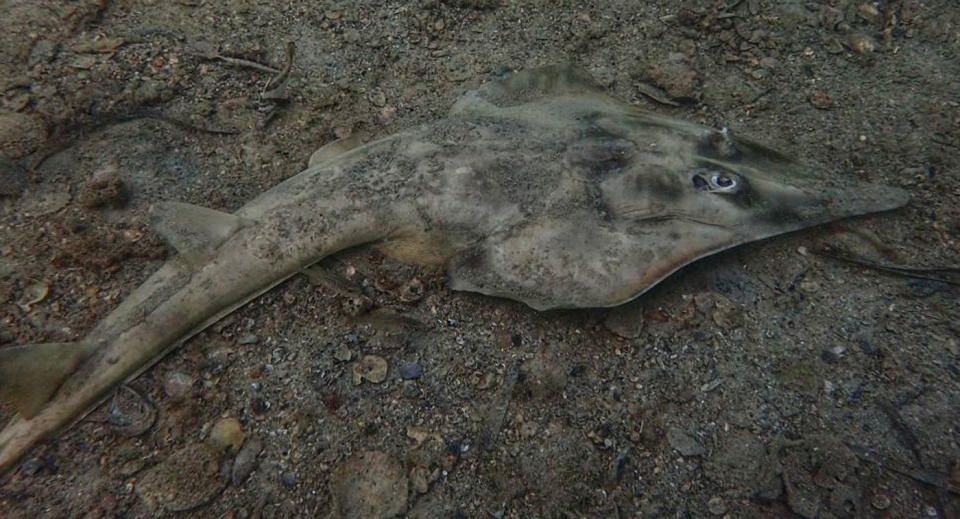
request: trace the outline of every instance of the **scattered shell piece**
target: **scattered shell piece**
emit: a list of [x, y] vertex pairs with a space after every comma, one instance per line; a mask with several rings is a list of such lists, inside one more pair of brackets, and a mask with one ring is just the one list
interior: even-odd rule
[[238, 419], [230, 417], [220, 419], [213, 427], [210, 434], [209, 441], [210, 445], [218, 452], [223, 452], [228, 450], [232, 453], [238, 453], [245, 440], [246, 436]]
[[336, 468], [330, 479], [330, 487], [333, 504], [333, 517], [344, 519], [383, 519], [395, 517], [403, 513], [407, 506], [407, 498], [409, 483], [402, 466], [396, 459], [385, 453], [378, 451], [369, 451], [356, 454], [343, 462]]
[[177, 451], [160, 463], [143, 472], [136, 485], [136, 492], [156, 517], [162, 512], [179, 512], [195, 509], [210, 502], [225, 489], [227, 481], [226, 475], [222, 472], [216, 453], [206, 444], [196, 444]]
[[387, 361], [382, 357], [374, 355], [367, 355], [353, 365], [353, 384], [358, 385], [364, 380], [376, 384], [383, 382], [387, 378], [388, 366]]
[[432, 438], [436, 440], [437, 442], [442, 443], [442, 438], [439, 433], [431, 431], [426, 428], [418, 426], [408, 426], [406, 430], [406, 435], [415, 441], [415, 448], [420, 448], [426, 440]]
[[49, 293], [49, 284], [45, 281], [41, 281], [32, 284], [25, 289], [20, 301], [19, 306], [26, 312], [31, 312], [32, 306], [45, 300]]
[[855, 33], [850, 34], [847, 40], [847, 45], [855, 52], [861, 54], [867, 54], [872, 53], [875, 49], [875, 44], [872, 38], [864, 33]]

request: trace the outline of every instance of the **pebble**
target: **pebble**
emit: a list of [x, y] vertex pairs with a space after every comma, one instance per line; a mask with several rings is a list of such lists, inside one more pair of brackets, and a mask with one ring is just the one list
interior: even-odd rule
[[676, 427], [671, 427], [667, 433], [667, 440], [671, 447], [678, 451], [682, 456], [701, 456], [707, 453], [705, 448], [691, 436], [682, 430]]
[[390, 455], [379, 451], [366, 451], [352, 456], [344, 461], [335, 469], [330, 478], [330, 491], [333, 503], [332, 516], [342, 519], [385, 519], [399, 516], [406, 510], [409, 484], [402, 464]]
[[419, 379], [422, 375], [422, 369], [421, 365], [417, 362], [411, 362], [407, 363], [400, 367], [399, 372], [402, 379], [406, 380], [410, 380]]
[[387, 361], [382, 357], [374, 355], [367, 355], [353, 365], [353, 381], [354, 385], [359, 385], [364, 380], [376, 384], [383, 382], [387, 378], [388, 366]]
[[228, 450], [232, 453], [237, 453], [244, 443], [246, 436], [238, 419], [231, 417], [221, 419], [215, 423], [211, 431], [209, 439], [210, 444], [215, 448], [217, 452], [223, 452]]
[[281, 477], [281, 483], [288, 488], [295, 488], [297, 484], [297, 478], [295, 473], [291, 471], [285, 471]]
[[168, 397], [176, 401], [181, 400], [190, 395], [193, 391], [194, 378], [187, 374], [175, 371], [168, 373], [163, 383], [163, 391]]
[[235, 487], [241, 485], [258, 465], [258, 456], [262, 449], [262, 444], [260, 440], [256, 438], [252, 438], [245, 442], [243, 446], [237, 454], [231, 472], [231, 481]]

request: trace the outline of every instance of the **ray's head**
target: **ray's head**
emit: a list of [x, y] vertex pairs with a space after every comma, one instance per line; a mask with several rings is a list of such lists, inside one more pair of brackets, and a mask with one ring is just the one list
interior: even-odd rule
[[717, 244], [718, 249], [852, 216], [897, 208], [905, 204], [909, 198], [902, 189], [869, 183], [850, 181], [801, 164], [769, 148], [733, 135], [727, 129], [717, 130], [653, 115], [635, 116], [611, 142], [620, 142], [622, 167], [599, 182], [605, 207], [611, 217], [638, 228], [648, 228], [656, 222], [670, 222], [679, 227], [724, 230], [723, 244]]

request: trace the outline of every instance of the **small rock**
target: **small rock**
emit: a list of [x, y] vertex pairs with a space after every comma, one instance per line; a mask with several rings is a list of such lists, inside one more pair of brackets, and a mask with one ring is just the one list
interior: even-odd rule
[[164, 380], [163, 385], [164, 393], [170, 398], [174, 400], [182, 400], [191, 394], [193, 390], [194, 379], [190, 375], [180, 372], [169, 372]]
[[217, 452], [223, 452], [228, 450], [232, 453], [238, 453], [245, 440], [246, 436], [238, 419], [231, 417], [220, 419], [213, 427], [210, 434], [209, 442]]
[[241, 485], [258, 465], [258, 456], [262, 449], [262, 444], [258, 438], [252, 438], [245, 442], [235, 458], [231, 473], [231, 481], [235, 487]]
[[415, 443], [415, 448], [420, 448], [427, 439], [433, 439], [437, 442], [442, 444], [443, 442], [442, 438], [438, 432], [431, 431], [427, 428], [416, 426], [408, 426], [406, 429], [406, 433], [407, 437], [413, 439]]
[[671, 427], [667, 433], [667, 440], [671, 447], [678, 451], [682, 456], [701, 456], [707, 453], [705, 448], [691, 436], [682, 430], [676, 427]]
[[333, 516], [342, 519], [385, 519], [398, 516], [406, 510], [409, 483], [401, 463], [387, 454], [377, 451], [369, 451], [353, 455], [338, 466], [330, 477], [330, 490], [333, 503]]
[[719, 516], [725, 514], [727, 510], [727, 506], [722, 498], [718, 496], [714, 496], [708, 500], [707, 505], [709, 512], [713, 515]]
[[417, 362], [411, 362], [407, 363], [400, 367], [399, 372], [402, 379], [406, 380], [410, 380], [419, 379], [422, 375], [422, 369], [421, 365]]
[[295, 488], [297, 484], [297, 478], [295, 473], [291, 471], [285, 471], [281, 477], [281, 481], [285, 487], [290, 488]]
[[387, 361], [382, 357], [374, 355], [367, 355], [353, 365], [353, 384], [358, 385], [364, 380], [376, 384], [383, 382], [387, 378], [388, 368]]

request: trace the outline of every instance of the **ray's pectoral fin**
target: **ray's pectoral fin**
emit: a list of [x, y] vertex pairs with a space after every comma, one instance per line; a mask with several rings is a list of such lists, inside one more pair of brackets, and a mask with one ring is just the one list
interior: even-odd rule
[[607, 307], [624, 303], [638, 296], [681, 267], [704, 256], [740, 243], [737, 235], [727, 229], [681, 222], [657, 223], [641, 231], [608, 225], [586, 215], [541, 220], [503, 234], [494, 236], [454, 258], [449, 265], [452, 288], [519, 300], [538, 310], [561, 308]]
[[312, 153], [308, 162], [308, 167], [312, 167], [321, 165], [361, 146], [364, 142], [364, 136], [358, 133], [355, 133], [348, 136], [328, 143], [322, 146]]
[[545, 218], [494, 236], [453, 258], [449, 265], [451, 288], [519, 300], [538, 310], [584, 307], [609, 306], [623, 302], [618, 293], [621, 288], [624, 262], [629, 244], [626, 236], [609, 229], [585, 215], [581, 218]]
[[227, 213], [185, 203], [171, 202], [163, 202], [152, 205], [150, 212], [156, 230], [171, 246], [175, 248], [187, 264], [196, 267], [212, 256], [215, 250], [232, 235], [241, 229], [251, 224], [250, 220]]
[[18, 346], [0, 349], [0, 403], [11, 406], [25, 419], [33, 418], [50, 399], [63, 382], [89, 354], [91, 349], [84, 343], [44, 343]]

